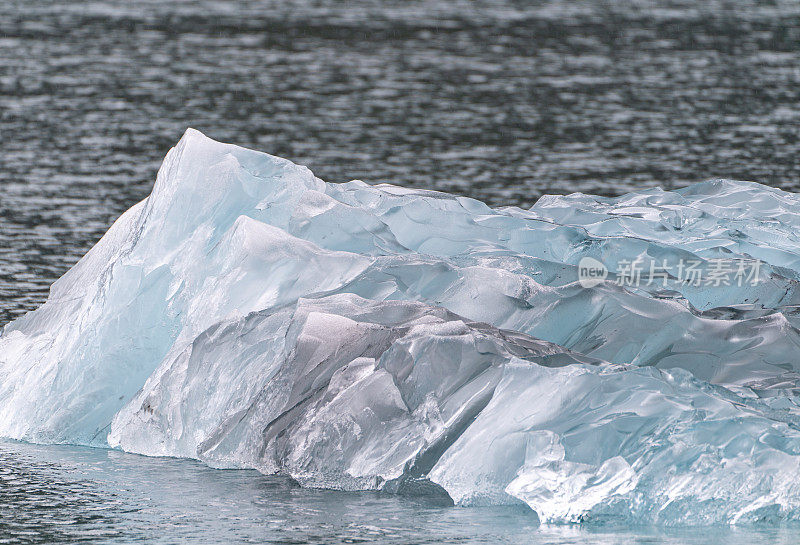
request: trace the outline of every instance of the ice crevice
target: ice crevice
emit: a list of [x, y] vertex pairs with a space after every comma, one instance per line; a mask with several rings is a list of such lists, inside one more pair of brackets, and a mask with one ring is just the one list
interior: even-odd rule
[[[289, 475], [305, 486], [412, 493], [442, 492], [458, 505], [525, 503], [548, 522], [632, 521], [665, 524], [743, 523], [800, 518], [799, 318], [800, 218], [799, 196], [754, 183], [715, 180], [672, 191], [649, 189], [613, 198], [579, 194], [543, 197], [531, 209], [493, 208], [469, 198], [384, 184], [325, 183], [307, 169], [283, 159], [212, 140], [191, 128], [165, 158], [150, 197], [128, 210], [72, 269], [54, 283], [43, 306], [4, 327], [0, 340], [0, 435], [33, 442], [90, 444], [149, 455], [190, 457], [219, 468], [248, 468]], [[711, 280], [731, 263], [750, 268], [748, 279], [733, 267], [724, 282], [686, 280], [681, 263]], [[586, 257], [606, 267], [606, 278], [587, 283], [580, 275]], [[629, 278], [632, 263], [640, 263], [641, 279]], [[666, 268], [654, 281], [652, 264]]]

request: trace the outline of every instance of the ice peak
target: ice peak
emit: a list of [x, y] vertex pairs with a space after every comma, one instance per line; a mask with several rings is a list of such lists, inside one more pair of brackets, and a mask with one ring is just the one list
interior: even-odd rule
[[[662, 523], [743, 522], [764, 514], [800, 520], [800, 419], [798, 415], [800, 323], [800, 217], [798, 196], [750, 183], [718, 180], [674, 191], [644, 190], [614, 198], [579, 195], [545, 197], [530, 210], [494, 209], [471, 199], [389, 185], [327, 184], [288, 160], [218, 142], [190, 128], [165, 158], [151, 196], [125, 213], [79, 263], [54, 284], [48, 303], [8, 326], [0, 338], [0, 435], [35, 441], [110, 445], [141, 453], [199, 458], [219, 467], [252, 467], [264, 472], [286, 472], [308, 486], [397, 491], [438, 486], [460, 505], [524, 502], [550, 521], [588, 521], [612, 517]], [[604, 273], [587, 285], [581, 261]]]

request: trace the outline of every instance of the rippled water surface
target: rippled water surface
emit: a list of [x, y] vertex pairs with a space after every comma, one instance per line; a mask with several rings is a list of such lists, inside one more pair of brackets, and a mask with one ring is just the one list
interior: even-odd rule
[[[461, 193], [497, 204], [531, 204], [540, 194], [580, 191], [611, 195], [650, 185], [677, 186], [712, 177], [747, 179], [795, 190], [800, 189], [800, 4], [795, 2], [655, 1], [335, 1], [317, 0], [220, 2], [152, 1], [67, 2], [0, 0], [0, 325], [41, 304], [50, 285], [96, 241], [120, 213], [148, 194], [163, 155], [189, 125], [213, 137], [277, 154], [307, 165], [327, 181], [384, 181]], [[458, 509], [407, 498], [302, 490], [285, 481], [248, 472], [214, 471], [191, 462], [140, 458], [115, 452], [4, 443], [0, 446], [0, 543], [86, 541], [327, 543], [373, 541], [396, 543], [791, 543], [797, 533], [784, 529], [666, 532], [538, 527], [530, 511], [510, 509]]]
[[43, 302], [50, 283], [91, 246], [118, 214], [148, 194], [161, 158], [189, 125], [215, 138], [266, 151], [306, 164], [327, 181], [387, 181], [466, 194], [496, 204], [529, 204], [544, 192], [620, 193], [643, 185], [675, 186], [712, 177], [747, 179], [794, 189], [800, 188], [800, 4], [793, 1], [670, 1], [358, 0], [346, 2], [315, 0], [61, 2], [37, 0], [0, 0], [0, 325]]

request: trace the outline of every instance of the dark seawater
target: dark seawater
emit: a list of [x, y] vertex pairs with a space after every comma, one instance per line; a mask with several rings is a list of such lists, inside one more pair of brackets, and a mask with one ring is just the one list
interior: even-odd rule
[[41, 304], [50, 285], [94, 243], [120, 213], [149, 193], [160, 159], [190, 125], [215, 138], [270, 152], [306, 165], [326, 181], [384, 181], [461, 193], [497, 204], [531, 204], [540, 194], [580, 191], [612, 195], [651, 185], [676, 186], [713, 177], [747, 179], [792, 189], [800, 186], [800, 2], [598, 0], [512, 1], [317, 0], [220, 2], [153, 1], [72, 2], [32, 0], [0, 0], [0, 325]]
[[[69, 2], [0, 0], [0, 326], [43, 302], [50, 285], [96, 241], [120, 213], [148, 194], [162, 157], [189, 125], [215, 138], [270, 152], [306, 165], [327, 181], [391, 182], [466, 194], [494, 204], [530, 205], [543, 193], [591, 192], [610, 195], [654, 185], [675, 187], [712, 177], [747, 179], [794, 190], [800, 187], [800, 2], [692, 1], [349, 1], [320, 0], [220, 2], [152, 1]], [[7, 443], [0, 446], [0, 543], [88, 541], [329, 543], [371, 541], [394, 543], [711, 543], [790, 542], [794, 533], [779, 529], [670, 533], [539, 527], [525, 510], [457, 509], [404, 498], [303, 490], [250, 472], [219, 472], [186, 461], [152, 460], [111, 452]]]

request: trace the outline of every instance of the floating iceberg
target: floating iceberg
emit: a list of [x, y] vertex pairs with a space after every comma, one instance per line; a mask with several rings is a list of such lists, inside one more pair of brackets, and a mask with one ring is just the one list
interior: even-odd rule
[[[531, 209], [493, 209], [473, 199], [388, 185], [328, 184], [287, 160], [213, 141], [190, 129], [164, 161], [151, 195], [122, 215], [85, 257], [53, 285], [46, 304], [5, 327], [0, 338], [0, 435], [35, 442], [64, 442], [113, 447], [144, 454], [195, 458], [220, 468], [244, 467], [290, 475], [306, 486], [447, 494], [458, 505], [526, 503], [546, 522], [618, 520], [672, 524], [731, 523], [800, 518], [800, 317], [800, 197], [753, 183], [711, 180], [679, 191], [647, 190], [612, 199], [580, 195], [542, 197]], [[589, 262], [603, 269], [587, 283], [582, 266]]]

